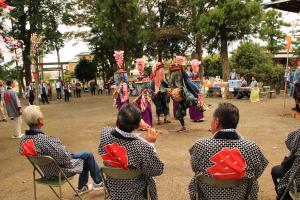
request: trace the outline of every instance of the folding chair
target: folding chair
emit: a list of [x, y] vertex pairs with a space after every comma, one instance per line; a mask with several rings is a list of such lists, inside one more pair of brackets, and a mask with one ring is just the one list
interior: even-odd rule
[[[289, 192], [289, 193], [293, 200], [297, 200], [300, 199], [300, 192], [297, 191], [297, 187], [295, 179], [297, 175], [298, 174], [300, 169], [300, 165], [299, 164], [296, 170], [290, 179], [288, 185], [285, 190], [283, 194], [280, 199], [281, 200], [283, 200], [287, 193]], [[293, 184], [293, 191], [290, 191], [290, 188]]]
[[247, 183], [248, 184], [248, 188], [246, 193], [245, 200], [248, 200], [249, 191], [249, 187], [251, 186], [249, 179], [225, 179], [214, 179], [214, 178], [202, 175], [196, 175], [196, 189], [197, 187], [196, 196], [196, 200], [200, 200], [200, 195], [198, 194], [202, 191], [200, 191], [199, 183], [219, 188], [233, 188], [238, 187], [242, 185]]
[[[103, 180], [104, 186], [104, 199], [107, 200], [111, 199], [111, 195], [108, 187], [107, 186], [107, 177], [114, 179], [121, 180], [126, 180], [135, 178], [143, 175], [143, 172], [140, 170], [134, 171], [124, 170], [119, 168], [111, 167], [101, 167], [101, 175]], [[147, 195], [146, 200], [151, 200], [149, 189], [149, 187], [147, 184]]]
[[[82, 200], [82, 199], [78, 194], [76, 190], [72, 184], [71, 184], [70, 180], [74, 175], [71, 177], [67, 177], [58, 164], [52, 157], [48, 156], [27, 156], [28, 161], [29, 160], [33, 167], [33, 172], [34, 192], [34, 199], [37, 200], [36, 189], [36, 183], [46, 185], [48, 185], [50, 188], [54, 193], [58, 199], [62, 200], [62, 190], [61, 186], [65, 183], [68, 182], [68, 183], [74, 191], [79, 199]], [[40, 168], [51, 164], [54, 164], [59, 170], [58, 179], [47, 179], [44, 175], [41, 170], [42, 169]], [[59, 187], [59, 194], [55, 191], [53, 187]], [[36, 170], [41, 177], [42, 178], [36, 178]]]

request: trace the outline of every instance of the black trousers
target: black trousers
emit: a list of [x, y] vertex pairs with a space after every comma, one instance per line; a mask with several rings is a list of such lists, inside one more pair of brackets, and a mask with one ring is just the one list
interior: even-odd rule
[[76, 97], [79, 98], [81, 97], [81, 89], [76, 89]]
[[64, 96], [65, 102], [69, 101], [69, 99], [70, 93], [66, 90], [64, 90]]
[[45, 104], [45, 101], [48, 105], [49, 103], [48, 98], [46, 94], [44, 93], [42, 94], [41, 95], [41, 99], [43, 104]]
[[[288, 169], [286, 169], [280, 165], [279, 165], [272, 167], [271, 173], [273, 181], [275, 188], [275, 190], [277, 194], [277, 199], [279, 200], [280, 198], [283, 194], [284, 190], [283, 190], [281, 194], [279, 194], [277, 189], [279, 182], [280, 179], [284, 177], [283, 176], [288, 172]], [[284, 200], [292, 200], [292, 199], [288, 192], [285, 196]]]

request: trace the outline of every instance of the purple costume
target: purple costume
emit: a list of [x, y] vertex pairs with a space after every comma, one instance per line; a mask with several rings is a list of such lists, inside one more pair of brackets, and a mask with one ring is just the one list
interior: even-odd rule
[[197, 106], [191, 106], [189, 109], [190, 119], [194, 121], [200, 121], [204, 120], [204, 116], [203, 112], [198, 111], [196, 107]]
[[173, 100], [173, 115], [174, 119], [178, 119], [176, 118], [176, 114], [178, 107], [178, 102], [177, 102]]

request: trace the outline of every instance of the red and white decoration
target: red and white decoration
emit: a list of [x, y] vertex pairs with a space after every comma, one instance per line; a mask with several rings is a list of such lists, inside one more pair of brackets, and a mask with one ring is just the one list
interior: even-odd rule
[[211, 174], [213, 178], [220, 179], [240, 179], [246, 175], [246, 162], [244, 158], [243, 158], [239, 149], [235, 148], [231, 149], [227, 147], [226, 147], [209, 159], [215, 164], [215, 165], [211, 167], [206, 170], [209, 174]]
[[120, 146], [116, 143], [115, 143], [104, 146], [103, 149], [105, 150], [106, 154], [101, 154], [102, 159], [106, 162], [105, 163], [111, 166], [123, 169], [128, 170], [128, 160], [127, 151], [125, 147], [124, 146]]

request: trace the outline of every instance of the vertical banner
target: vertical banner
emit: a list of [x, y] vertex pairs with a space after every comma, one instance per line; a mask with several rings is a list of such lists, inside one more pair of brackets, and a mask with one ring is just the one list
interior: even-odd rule
[[292, 38], [293, 37], [289, 34], [287, 34], [286, 39], [286, 50], [288, 54], [289, 54], [291, 46]]

